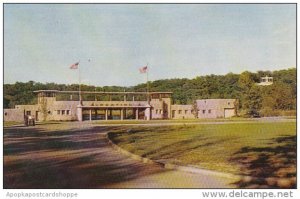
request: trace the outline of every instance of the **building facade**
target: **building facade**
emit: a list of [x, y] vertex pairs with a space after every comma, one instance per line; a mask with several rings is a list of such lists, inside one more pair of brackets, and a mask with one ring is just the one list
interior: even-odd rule
[[266, 77], [261, 77], [260, 79], [260, 83], [257, 83], [257, 85], [262, 86], [268, 86], [273, 84], [273, 77], [264, 76]]
[[195, 113], [197, 111], [193, 109], [195, 109], [193, 105], [171, 105], [171, 119], [191, 119], [195, 118]]
[[205, 99], [201, 100], [196, 100], [197, 107], [198, 111], [198, 118], [227, 118], [235, 116], [237, 111], [237, 100], [233, 99]]
[[[14, 109], [4, 109], [4, 121], [22, 121], [25, 115], [31, 115], [38, 121], [52, 120], [61, 121], [69, 121], [100, 120], [141, 120], [164, 119], [181, 119], [204, 118], [230, 117], [235, 115], [235, 105], [234, 107], [235, 99], [217, 99], [197, 100], [197, 105], [177, 105], [172, 104], [171, 96], [172, 92], [108, 92], [68, 91], [46, 90], [40, 90], [38, 91], [34, 91], [37, 95], [37, 104], [33, 105], [16, 105]], [[96, 97], [92, 100], [82, 100], [83, 95], [93, 95]], [[69, 96], [68, 100], [64, 99], [58, 99], [60, 95]], [[74, 99], [74, 96], [78, 96], [78, 99]]]

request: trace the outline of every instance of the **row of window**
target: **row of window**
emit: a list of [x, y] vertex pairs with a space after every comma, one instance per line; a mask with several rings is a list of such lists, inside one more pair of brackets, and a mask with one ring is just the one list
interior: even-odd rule
[[92, 103], [91, 105], [94, 106], [142, 106], [145, 105], [140, 103], [136, 104], [96, 104]]
[[163, 114], [163, 110], [161, 109], [156, 109], [155, 112], [157, 114]]
[[[194, 110], [177, 110], [178, 114], [183, 114], [184, 111], [184, 114], [188, 114], [189, 113], [193, 114], [194, 112]], [[173, 110], [173, 114], [175, 114], [176, 110]]]
[[[228, 102], [226, 103], [229, 105], [232, 103]], [[206, 100], [203, 102], [206, 103]]]
[[57, 115], [71, 115], [71, 111], [69, 110], [57, 110]]
[[[71, 111], [69, 110], [56, 110], [58, 116], [59, 115], [71, 115]], [[161, 109], [156, 109], [155, 112], [157, 114], [163, 114], [163, 110]], [[194, 110], [190, 110], [184, 110], [184, 114], [188, 114], [189, 112], [190, 111], [191, 114], [195, 113], [194, 112]], [[208, 110], [202, 110], [202, 114], [205, 114], [206, 112], [207, 111], [209, 115], [211, 113], [211, 109]], [[31, 111], [26, 111], [26, 115], [31, 115]], [[178, 114], [182, 114], [183, 112], [183, 110], [178, 110]], [[175, 114], [175, 112], [177, 111], [173, 110], [173, 114]], [[48, 114], [51, 114], [50, 110], [49, 112], [48, 110]]]
[[262, 79], [261, 82], [273, 82], [273, 79]]
[[[202, 110], [202, 113], [205, 114], [206, 112], [206, 110]], [[211, 112], [210, 108], [208, 111], [209, 115]]]

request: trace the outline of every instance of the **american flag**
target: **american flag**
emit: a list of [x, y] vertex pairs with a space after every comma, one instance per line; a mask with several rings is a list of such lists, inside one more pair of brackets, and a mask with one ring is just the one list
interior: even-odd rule
[[70, 69], [78, 69], [79, 63], [79, 62], [75, 63], [70, 66]]
[[139, 72], [142, 73], [146, 73], [148, 68], [146, 67], [148, 66], [143, 66], [145, 67], [139, 68]]

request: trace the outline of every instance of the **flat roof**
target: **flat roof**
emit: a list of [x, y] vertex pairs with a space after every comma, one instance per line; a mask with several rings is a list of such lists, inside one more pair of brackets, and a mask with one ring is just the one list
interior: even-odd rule
[[83, 105], [82, 108], [108, 108], [112, 109], [117, 108], [148, 108], [152, 106], [148, 105], [134, 105], [130, 106], [126, 105], [128, 106], [123, 105], [121, 106], [122, 105], [114, 106], [93, 106]]
[[[81, 94], [127, 94], [140, 95], [144, 95], [151, 94], [149, 95], [156, 94], [171, 94], [174, 92], [124, 92], [114, 92], [98, 91], [81, 91]], [[79, 94], [79, 91], [67, 91], [51, 90], [37, 90], [32, 92], [37, 93], [45, 92], [52, 93], [67, 93], [65, 94], [71, 93], [75, 93]]]

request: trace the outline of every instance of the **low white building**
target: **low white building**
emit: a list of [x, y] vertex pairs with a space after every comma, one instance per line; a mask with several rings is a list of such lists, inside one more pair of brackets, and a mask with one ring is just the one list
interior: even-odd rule
[[[182, 105], [172, 104], [171, 96], [172, 92], [98, 92], [82, 91], [80, 96], [85, 95], [95, 95], [95, 100], [89, 101], [74, 101], [72, 95], [79, 95], [78, 91], [39, 90], [34, 92], [37, 93], [37, 104], [33, 105], [16, 105], [14, 109], [4, 109], [4, 121], [22, 121], [26, 115], [30, 115], [38, 121], [41, 120], [48, 120], [69, 121], [76, 120], [80, 121], [85, 120], [121, 120], [132, 119], [139, 120], [162, 119], [190, 119], [195, 118], [198, 114], [198, 118], [225, 118], [234, 116], [236, 113], [235, 99], [213, 99], [197, 100], [196, 105]], [[71, 95], [69, 100], [62, 100], [57, 99], [57, 95], [63, 95]], [[120, 98], [116, 101], [112, 100], [112, 96], [120, 96], [124, 98], [121, 102]], [[98, 100], [96, 94], [100, 98], [105, 100]], [[109, 98], [108, 101], [105, 96]]]
[[227, 118], [232, 117], [236, 115], [236, 106], [237, 100], [235, 99], [204, 99], [200, 100], [196, 100], [198, 112], [198, 118]]
[[272, 85], [273, 83], [273, 77], [264, 76], [266, 77], [261, 77], [261, 79], [260, 83], [257, 83], [257, 85], [264, 86]]

